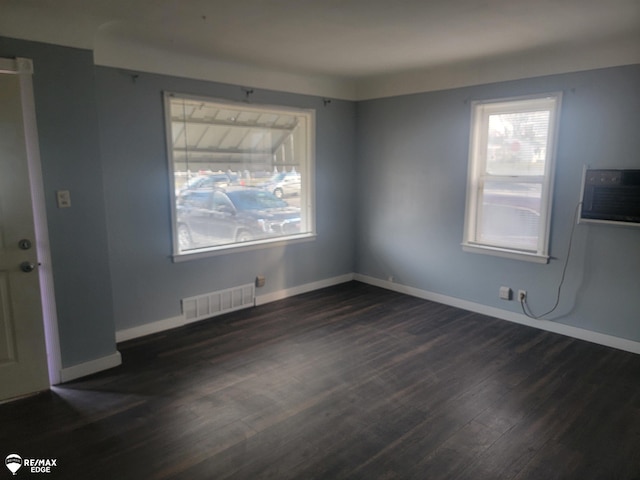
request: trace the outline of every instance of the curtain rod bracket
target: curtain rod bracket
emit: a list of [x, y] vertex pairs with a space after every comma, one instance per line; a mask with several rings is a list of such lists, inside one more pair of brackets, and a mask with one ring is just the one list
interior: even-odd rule
[[241, 87], [241, 89], [245, 94], [245, 101], [248, 102], [249, 100], [250, 94], [251, 96], [254, 92], [254, 89], [243, 87]]

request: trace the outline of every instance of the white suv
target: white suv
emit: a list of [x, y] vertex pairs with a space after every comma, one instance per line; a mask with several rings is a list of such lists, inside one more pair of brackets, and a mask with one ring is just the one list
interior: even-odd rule
[[301, 178], [299, 172], [283, 172], [274, 174], [269, 181], [265, 183], [263, 187], [273, 193], [276, 197], [280, 198], [291, 195], [299, 195], [301, 187]]

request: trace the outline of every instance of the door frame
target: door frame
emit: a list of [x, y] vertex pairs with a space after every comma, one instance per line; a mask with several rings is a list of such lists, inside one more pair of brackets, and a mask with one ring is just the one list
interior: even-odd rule
[[49, 375], [49, 385], [61, 384], [61, 375], [62, 367], [54, 284], [46, 209], [45, 193], [43, 179], [36, 118], [35, 100], [33, 88], [32, 76], [34, 72], [33, 61], [27, 58], [17, 57], [15, 58], [0, 58], [0, 74], [14, 74], [19, 76], [21, 102], [22, 106], [28, 169], [34, 219], [36, 252], [39, 264], [38, 268], [47, 358], [47, 364]]

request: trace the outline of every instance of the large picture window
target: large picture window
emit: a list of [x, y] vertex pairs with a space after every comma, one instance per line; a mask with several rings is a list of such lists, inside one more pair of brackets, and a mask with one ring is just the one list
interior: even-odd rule
[[298, 240], [312, 237], [314, 233], [313, 190], [314, 115], [312, 111], [263, 106], [245, 103], [233, 103], [166, 93], [165, 100], [169, 157], [172, 186], [173, 240], [174, 256], [205, 254], [239, 248], [253, 248], [266, 243]]
[[560, 93], [541, 96], [494, 101], [473, 102], [472, 107], [472, 123], [469, 162], [465, 235], [463, 246], [466, 251], [486, 253], [546, 263], [548, 259], [548, 240], [551, 205], [555, 142], [560, 99]]

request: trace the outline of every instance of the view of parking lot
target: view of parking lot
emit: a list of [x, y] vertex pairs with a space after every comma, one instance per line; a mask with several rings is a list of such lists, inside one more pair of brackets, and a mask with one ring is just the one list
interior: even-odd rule
[[263, 241], [308, 232], [311, 228], [304, 200], [307, 194], [306, 184], [309, 173], [308, 164], [312, 117], [306, 112], [275, 110], [269, 108], [244, 104], [218, 103], [201, 99], [179, 98], [168, 94], [166, 99], [170, 128], [169, 134], [173, 147], [171, 153], [175, 200], [174, 213], [174, 252], [180, 254], [198, 250], [254, 241]]

